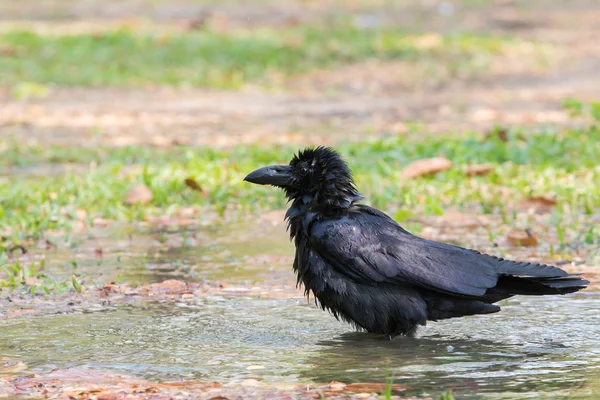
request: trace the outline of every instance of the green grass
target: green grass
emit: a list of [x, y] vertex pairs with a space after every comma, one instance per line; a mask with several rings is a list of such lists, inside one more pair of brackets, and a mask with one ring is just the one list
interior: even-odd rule
[[72, 278], [68, 280], [58, 280], [46, 273], [44, 260], [33, 262], [27, 265], [22, 264], [18, 258], [13, 261], [9, 261], [4, 252], [0, 252], [0, 289], [5, 288], [12, 290], [26, 291], [32, 294], [40, 293], [45, 294], [56, 293], [54, 294], [63, 293], [69, 291], [82, 292], [82, 286], [77, 276], [73, 274]]
[[440, 396], [440, 400], [454, 400], [455, 398], [453, 395], [452, 390], [446, 390], [448, 391], [444, 391]]
[[[495, 136], [468, 134], [461, 137], [442, 137], [413, 138], [401, 136], [367, 142], [343, 144], [337, 147], [352, 167], [359, 187], [369, 203], [386, 210], [402, 221], [414, 215], [440, 215], [448, 207], [467, 208], [477, 206], [484, 212], [499, 212], [507, 222], [515, 218], [510, 208], [526, 196], [554, 197], [558, 200], [556, 226], [564, 225], [563, 212], [597, 215], [600, 205], [600, 167], [596, 159], [600, 151], [600, 130], [597, 126], [579, 130], [568, 130], [558, 133], [531, 132], [526, 134], [511, 132], [506, 142]], [[22, 164], [53, 161], [85, 162], [88, 166], [83, 172], [44, 177], [30, 177], [24, 175], [18, 179], [0, 179], [0, 230], [13, 241], [51, 229], [68, 229], [76, 218], [74, 210], [85, 210], [88, 224], [95, 217], [126, 221], [137, 221], [152, 215], [174, 215], [181, 207], [196, 206], [207, 207], [222, 213], [226, 211], [251, 211], [285, 207], [285, 199], [280, 191], [243, 182], [245, 174], [262, 165], [288, 162], [296, 148], [287, 146], [242, 146], [227, 150], [182, 147], [165, 150], [149, 148], [89, 149], [20, 147], [15, 143], [5, 143], [0, 158]], [[443, 154], [454, 163], [454, 168], [437, 174], [403, 182], [400, 177], [401, 168], [416, 159], [437, 156]], [[137, 183], [144, 183], [152, 190], [153, 200], [147, 205], [125, 205], [123, 200], [128, 190]], [[462, 170], [463, 165], [491, 162], [497, 168], [487, 176], [469, 178]], [[191, 177], [202, 187], [202, 192], [189, 188], [183, 181]], [[594, 241], [594, 233], [587, 230], [581, 240]], [[561, 243], [567, 240], [559, 228]], [[124, 168], [134, 164], [137, 168]]]
[[489, 59], [517, 41], [502, 38], [464, 33], [444, 36], [432, 44], [423, 45], [422, 37], [407, 34], [397, 28], [362, 29], [347, 21], [335, 21], [325, 25], [292, 27], [279, 29], [267, 28], [222, 32], [208, 29], [157, 35], [128, 28], [101, 33], [66, 35], [43, 35], [28, 31], [7, 31], [0, 34], [0, 47], [7, 55], [0, 57], [0, 85], [13, 85], [19, 82], [46, 84], [94, 86], [187, 85], [222, 88], [237, 88], [248, 82], [267, 82], [274, 77], [291, 75], [323, 67], [331, 67], [371, 58], [411, 60], [426, 65], [447, 65], [456, 75], [462, 70], [485, 69]]

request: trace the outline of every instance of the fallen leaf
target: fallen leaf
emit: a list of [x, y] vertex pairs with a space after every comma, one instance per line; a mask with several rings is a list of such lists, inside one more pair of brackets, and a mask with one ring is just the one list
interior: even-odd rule
[[192, 207], [185, 207], [181, 209], [180, 209], [178, 213], [179, 216], [183, 218], [188, 218], [192, 217], [199, 212], [199, 210]]
[[14, 57], [18, 55], [19, 55], [20, 52], [19, 49], [15, 48], [16, 47], [2, 46], [4, 47], [0, 47], [0, 56], [10, 57]]
[[404, 168], [401, 173], [401, 177], [404, 179], [413, 179], [421, 176], [435, 174], [435, 173], [450, 169], [452, 166], [452, 162], [446, 158], [440, 157], [430, 158], [417, 160], [411, 163]]
[[471, 165], [464, 167], [464, 171], [467, 176], [480, 176], [488, 174], [494, 170], [495, 166], [492, 164], [481, 164], [477, 165]]
[[329, 385], [329, 388], [333, 390], [338, 391], [343, 390], [347, 385], [341, 382], [336, 381], [332, 381]]
[[556, 200], [548, 197], [540, 196], [532, 196], [522, 200], [520, 203], [520, 207], [524, 209], [530, 210], [541, 211], [549, 211], [557, 204]]
[[40, 282], [38, 278], [33, 277], [29, 277], [25, 279], [25, 285], [30, 286], [36, 286], [40, 284]]
[[110, 221], [106, 219], [102, 218], [94, 218], [92, 222], [92, 224], [96, 227], [106, 227], [108, 226]]
[[193, 178], [189, 177], [184, 180], [184, 183], [190, 188], [201, 193], [204, 193], [204, 190]]
[[159, 283], [155, 283], [147, 285], [143, 285], [139, 287], [142, 291], [150, 293], [175, 294], [179, 294], [188, 290], [188, 286], [185, 282], [171, 279]]
[[487, 134], [487, 139], [496, 138], [503, 142], [508, 142], [508, 130], [505, 128], [496, 128]]
[[124, 200], [126, 204], [132, 205], [135, 204], [147, 204], [152, 200], [153, 196], [151, 191], [146, 185], [142, 184], [138, 184], [129, 190]]
[[537, 246], [538, 242], [537, 238], [527, 229], [522, 231], [513, 231], [508, 233], [507, 238], [508, 242], [516, 246], [525, 246], [530, 247]]

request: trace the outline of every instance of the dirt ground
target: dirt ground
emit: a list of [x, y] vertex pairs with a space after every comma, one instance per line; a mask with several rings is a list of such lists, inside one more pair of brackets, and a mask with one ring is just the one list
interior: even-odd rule
[[484, 75], [472, 79], [444, 80], [435, 84], [423, 83], [424, 71], [416, 71], [402, 62], [367, 61], [331, 70], [321, 70], [286, 79], [279, 88], [267, 90], [248, 85], [239, 92], [219, 92], [199, 89], [153, 88], [53, 88], [46, 99], [22, 101], [12, 99], [7, 90], [0, 93], [0, 125], [4, 136], [37, 143], [123, 146], [133, 144], [169, 145], [173, 143], [210, 144], [225, 146], [243, 143], [289, 142], [326, 144], [342, 140], [409, 131], [408, 122], [416, 122], [429, 131], [442, 133], [469, 130], [485, 130], [495, 126], [558, 126], [573, 123], [561, 109], [561, 102], [569, 97], [585, 100], [597, 98], [600, 84], [600, 8], [595, 1], [494, 1], [482, 7], [432, 1], [371, 4], [365, 2], [317, 2], [199, 3], [188, 1], [152, 2], [128, 0], [97, 3], [57, 1], [0, 4], [1, 27], [23, 24], [56, 31], [63, 29], [86, 30], [132, 22], [132, 16], [154, 18], [162, 25], [184, 26], [200, 16], [227, 27], [234, 26], [292, 24], [321, 19], [334, 14], [353, 15], [358, 21], [365, 19], [376, 24], [398, 24], [425, 34], [461, 30], [499, 34], [544, 44], [542, 55], [525, 51], [499, 58]]

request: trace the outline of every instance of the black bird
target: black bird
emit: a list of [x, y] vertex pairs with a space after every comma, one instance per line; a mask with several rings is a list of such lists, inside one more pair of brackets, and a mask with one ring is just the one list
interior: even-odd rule
[[321, 307], [328, 310], [337, 318], [354, 324], [356, 328], [393, 337], [397, 335], [413, 335], [419, 325], [425, 325], [427, 321], [498, 312], [501, 308], [493, 303], [517, 295], [543, 295], [572, 293], [586, 287], [589, 282], [554, 266], [506, 260], [468, 249], [424, 239], [411, 234], [380, 210], [358, 203], [363, 198], [356, 188], [350, 170], [338, 153], [326, 146], [301, 150], [288, 164], [264, 167], [254, 171], [244, 178], [247, 182], [281, 187], [292, 204], [285, 216], [296, 250], [293, 267], [308, 296], [312, 292]]

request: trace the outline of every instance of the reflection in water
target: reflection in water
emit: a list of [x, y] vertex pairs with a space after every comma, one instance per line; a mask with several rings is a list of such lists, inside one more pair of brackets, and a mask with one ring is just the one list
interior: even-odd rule
[[[414, 388], [404, 393], [414, 395], [438, 393], [441, 389], [451, 388], [463, 398], [468, 395], [502, 390], [506, 396], [512, 391], [518, 398], [526, 393], [533, 395], [537, 393], [569, 392], [574, 388], [579, 388], [584, 381], [586, 361], [570, 360], [567, 353], [555, 352], [561, 345], [550, 344], [546, 347], [535, 347], [530, 350], [492, 341], [479, 339], [449, 338], [439, 335], [417, 338], [400, 338], [391, 342], [385, 339], [359, 334], [343, 334], [337, 340], [320, 342], [321, 351], [306, 360], [313, 367], [301, 375], [303, 379], [325, 382], [336, 380], [347, 382], [371, 381], [384, 382], [386, 377], [393, 377], [394, 382]], [[339, 371], [339, 365], [354, 366], [343, 371]], [[569, 371], [569, 377], [562, 376]]]
[[[399, 338], [389, 341], [381, 337], [360, 333], [349, 333], [349, 327], [304, 301], [245, 298], [208, 297], [185, 303], [157, 303], [113, 307], [87, 306], [87, 312], [41, 317], [23, 317], [0, 322], [0, 355], [22, 360], [34, 370], [47, 371], [53, 368], [78, 367], [116, 370], [150, 379], [203, 379], [237, 382], [250, 378], [278, 384], [285, 382], [373, 381], [384, 382], [386, 376], [394, 376], [395, 383], [411, 386], [410, 394], [439, 394], [443, 389], [452, 388], [463, 397], [521, 398], [553, 394], [579, 393], [585, 396], [600, 389], [594, 386], [600, 370], [600, 297], [581, 295], [555, 298], [513, 299], [500, 314], [434, 323], [422, 330], [419, 338]], [[263, 369], [247, 368], [259, 364]]]

